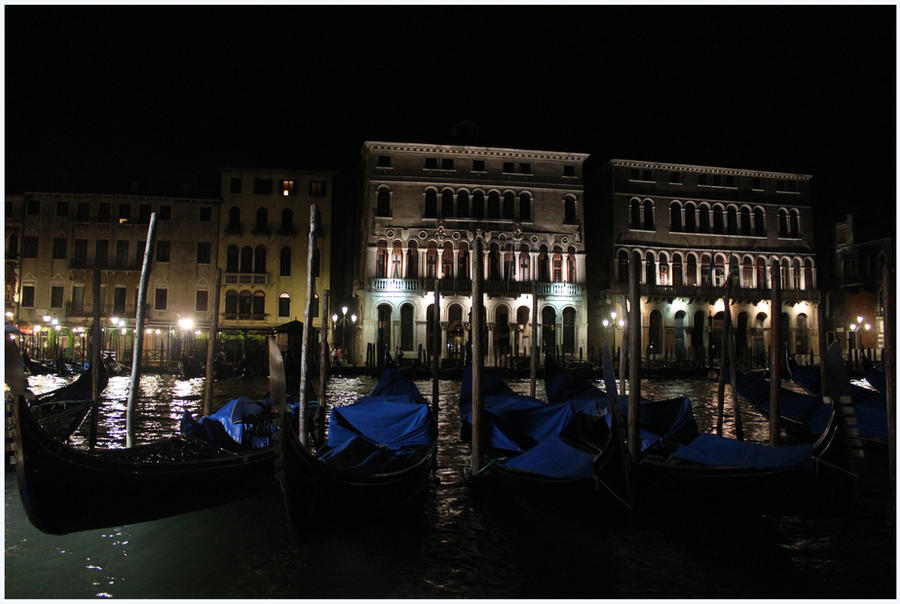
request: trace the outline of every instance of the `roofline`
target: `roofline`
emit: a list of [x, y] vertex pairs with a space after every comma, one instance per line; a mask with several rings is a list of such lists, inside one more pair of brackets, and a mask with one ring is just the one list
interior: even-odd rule
[[333, 175], [338, 174], [338, 170], [320, 170], [300, 168], [264, 168], [242, 167], [230, 167], [220, 166], [215, 169], [221, 173], [226, 171], [241, 172], [276, 173], [291, 173], [314, 174], [324, 174]]
[[726, 175], [747, 176], [767, 178], [779, 178], [783, 177], [787, 179], [810, 181], [814, 176], [800, 173], [792, 173], [746, 169], [739, 169], [723, 167], [673, 163], [669, 162], [656, 162], [639, 160], [619, 159], [609, 159], [609, 164], [615, 166], [663, 169], [722, 174]]
[[69, 199], [98, 198], [118, 199], [127, 198], [135, 200], [183, 201], [210, 203], [220, 203], [223, 201], [219, 198], [202, 198], [175, 196], [151, 195], [123, 193], [75, 193], [53, 192], [27, 191], [21, 195], [24, 196], [64, 197]]
[[577, 161], [584, 161], [589, 157], [589, 153], [510, 148], [486, 146], [401, 142], [377, 141], [363, 141], [362, 152], [377, 150], [428, 153], [436, 152], [463, 155], [473, 155], [518, 158], [547, 159]]

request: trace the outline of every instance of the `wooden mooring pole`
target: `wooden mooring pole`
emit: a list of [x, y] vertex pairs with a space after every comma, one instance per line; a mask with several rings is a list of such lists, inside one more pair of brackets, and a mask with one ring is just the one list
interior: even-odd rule
[[328, 336], [330, 316], [330, 290], [326, 289], [324, 293], [322, 308], [320, 313], [322, 326], [320, 337], [319, 371], [318, 404], [316, 415], [316, 423], [318, 446], [322, 446], [324, 443], [325, 419], [327, 410], [326, 405], [327, 381], [328, 383], [330, 354], [329, 353]]
[[482, 344], [482, 335], [484, 331], [484, 311], [482, 303], [482, 284], [483, 274], [482, 241], [479, 233], [475, 235], [473, 264], [474, 272], [474, 278], [472, 282], [472, 344], [473, 348], [472, 381], [472, 472], [477, 473], [483, 466], [482, 436], [483, 428], [483, 393], [482, 386], [484, 363], [484, 352]]
[[641, 258], [637, 252], [632, 252], [629, 269], [629, 287], [630, 307], [627, 320], [629, 332], [629, 384], [628, 407], [628, 443], [631, 460], [633, 464], [638, 464], [641, 450], [640, 442], [640, 407], [641, 393], [640, 374], [641, 352], [641, 319], [640, 276]]
[[884, 334], [884, 367], [886, 382], [886, 392], [887, 414], [889, 437], [889, 470], [891, 480], [896, 478], [896, 382], [895, 369], [896, 365], [895, 352], [895, 304], [894, 300], [895, 274], [892, 261], [886, 260], [884, 264], [882, 275], [882, 287]]
[[730, 303], [731, 291], [733, 280], [733, 274], [729, 274], [726, 282], [723, 300], [724, 304], [724, 309], [723, 313], [725, 323], [722, 330], [720, 340], [720, 352], [717, 394], [716, 435], [722, 437], [724, 414], [724, 406], [726, 354], [728, 346], [730, 331]]
[[204, 385], [203, 412], [203, 416], [211, 415], [215, 373], [215, 352], [218, 328], [219, 300], [220, 300], [221, 282], [222, 277], [221, 270], [217, 268], [216, 273], [216, 283], [213, 295], [213, 304], [212, 313], [209, 330], [209, 336], [207, 345], [206, 366], [206, 379]]
[[141, 353], [143, 340], [146, 293], [151, 267], [153, 244], [155, 239], [157, 220], [157, 212], [151, 213], [144, 253], [142, 268], [139, 286], [135, 328], [131, 378], [126, 413], [126, 448], [134, 446], [134, 429], [135, 401], [139, 394], [139, 385], [141, 369]]
[[301, 344], [301, 358], [300, 377], [298, 397], [299, 404], [298, 411], [298, 437], [301, 445], [308, 446], [306, 419], [306, 411], [307, 401], [306, 396], [308, 352], [311, 329], [311, 322], [310, 309], [314, 294], [315, 280], [313, 273], [313, 260], [315, 249], [317, 230], [317, 204], [310, 204], [310, 225], [307, 256], [306, 297], [304, 311], [304, 320]]
[[96, 445], [99, 417], [99, 373], [102, 360], [102, 339], [101, 314], [103, 303], [101, 299], [101, 272], [99, 267], [95, 267], [93, 273], [93, 318], [90, 336], [91, 340], [91, 357], [90, 362], [92, 382], [90, 433], [89, 438], [89, 445], [92, 450]]
[[[621, 295], [621, 316], [624, 326], [623, 325], [622, 342], [620, 347], [619, 360], [619, 386], [618, 391], [620, 395], [624, 396], [626, 391], [626, 383], [628, 352], [628, 346], [627, 295]], [[613, 343], [616, 341], [613, 335]], [[614, 334], [615, 324], [612, 333]], [[611, 354], [615, 353], [614, 349]]]
[[442, 348], [442, 332], [440, 322], [440, 276], [438, 271], [435, 275], [435, 286], [433, 310], [432, 316], [433, 322], [432, 328], [433, 342], [432, 377], [432, 412], [436, 420], [439, 407], [439, 383], [440, 359]]
[[536, 395], [536, 380], [538, 357], [538, 346], [537, 342], [538, 330], [538, 321], [537, 282], [535, 278], [531, 284], [532, 303], [531, 316], [531, 336], [530, 359], [530, 395], [533, 399]]
[[782, 350], [781, 317], [781, 291], [780, 268], [776, 261], [771, 264], [772, 295], [770, 325], [770, 386], [769, 409], [769, 444], [773, 446], [777, 445], [779, 440], [780, 420], [780, 404], [779, 400], [781, 383]]

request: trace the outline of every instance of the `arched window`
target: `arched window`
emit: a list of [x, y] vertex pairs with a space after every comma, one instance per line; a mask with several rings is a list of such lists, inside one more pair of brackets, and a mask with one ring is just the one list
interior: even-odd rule
[[659, 284], [665, 286], [670, 285], [669, 276], [669, 269], [668, 260], [665, 254], [660, 254], [659, 259], [658, 267], [659, 279]]
[[758, 257], [756, 259], [756, 267], [757, 279], [756, 284], [758, 288], [768, 288], [769, 285], [767, 280], [766, 267], [766, 260]]
[[641, 217], [640, 202], [636, 199], [632, 199], [630, 202], [630, 229], [641, 229]]
[[289, 208], [284, 208], [281, 213], [281, 224], [280, 228], [283, 234], [292, 234], [294, 229], [293, 224], [293, 211]]
[[410, 240], [408, 244], [407, 259], [407, 269], [406, 273], [408, 279], [418, 279], [418, 252], [416, 240]]
[[682, 227], [681, 204], [678, 202], [672, 202], [670, 205], [670, 232], [680, 232], [684, 229]]
[[725, 260], [723, 256], [719, 254], [717, 254], [714, 259], [715, 263], [715, 268], [713, 285], [718, 286], [724, 285], [726, 273], [725, 270]]
[[648, 285], [656, 285], [657, 281], [656, 276], [656, 269], [655, 256], [653, 252], [647, 252], [645, 258], [645, 275], [644, 282]]
[[754, 233], [757, 236], [765, 236], [766, 234], [765, 214], [762, 208], [756, 207], [753, 211]]
[[789, 262], [787, 258], [781, 258], [781, 271], [780, 275], [781, 281], [781, 288], [786, 289], [790, 287], [789, 272]]
[[252, 314], [254, 315], [253, 319], [263, 319], [265, 314], [265, 293], [261, 291], [256, 291], [253, 295], [253, 303]]
[[490, 191], [488, 198], [488, 219], [499, 219], [500, 215], [500, 202], [499, 193], [496, 191]]
[[552, 259], [552, 276], [554, 282], [562, 282], [562, 250], [558, 247], [554, 247], [554, 251]]
[[528, 281], [531, 279], [530, 262], [530, 257], [529, 248], [526, 244], [522, 244], [520, 248], [519, 263], [519, 279], [522, 281]]
[[541, 316], [541, 320], [542, 324], [541, 328], [544, 353], [556, 354], [556, 312], [554, 308], [550, 306], [545, 306], [542, 311]]
[[286, 292], [282, 292], [279, 294], [278, 307], [278, 317], [290, 317], [290, 294]]
[[804, 263], [804, 271], [805, 289], [814, 289], [815, 285], [813, 267], [811, 259], [807, 258]]
[[477, 220], [480, 220], [484, 218], [485, 205], [484, 193], [481, 191], [474, 191], [472, 202], [472, 217]]
[[792, 279], [793, 283], [792, 288], [797, 290], [801, 289], [801, 264], [799, 259], [794, 259], [792, 265]]
[[738, 222], [737, 209], [735, 206], [729, 205], [727, 209], [727, 233], [731, 235], [738, 235]]
[[467, 191], [462, 190], [457, 193], [457, 217], [464, 218], [469, 218], [469, 196]]
[[445, 189], [442, 193], [441, 212], [441, 216], [445, 218], [452, 217], [454, 216], [453, 197], [453, 192], [449, 189]]
[[458, 251], [457, 266], [457, 276], [461, 279], [470, 279], [469, 264], [469, 254], [467, 242], [462, 242]]
[[10, 236], [7, 248], [7, 258], [18, 258], [18, 237], [17, 233], [12, 233]]
[[453, 248], [451, 242], [445, 242], [442, 254], [442, 278], [453, 278], [453, 266], [454, 262], [453, 253]]
[[576, 264], [575, 247], [568, 247], [567, 264], [567, 282], [572, 283], [577, 282], [576, 275]]
[[687, 286], [697, 286], [697, 261], [694, 254], [687, 254], [687, 265], [685, 279]]
[[511, 192], [506, 192], [503, 197], [503, 218], [512, 220], [515, 219], [515, 195]]
[[808, 319], [806, 314], [801, 313], [796, 316], [796, 329], [795, 352], [798, 354], [809, 354], [809, 338]]
[[629, 278], [628, 274], [629, 262], [628, 254], [626, 250], [620, 250], [617, 255], [618, 261], [618, 282], [623, 284], [628, 283]]
[[391, 353], [391, 323], [392, 307], [386, 303], [382, 303], [377, 308], [377, 325], [376, 342], [379, 353], [379, 360], [383, 352]]
[[255, 228], [258, 230], [265, 230], [268, 225], [267, 212], [267, 208], [261, 207], [257, 208], [256, 217], [256, 223]]
[[522, 192], [519, 197], [519, 221], [531, 221], [531, 196], [527, 193]]
[[495, 337], [494, 346], [495, 354], [504, 355], [510, 354], [510, 338], [509, 309], [504, 305], [500, 305], [496, 308], [495, 315], [495, 321], [494, 335]]
[[437, 270], [437, 251], [435, 242], [429, 242], [426, 254], [426, 278], [431, 279], [436, 278]]
[[704, 336], [706, 324], [706, 316], [704, 311], [695, 311], [693, 321], [693, 327], [691, 337], [691, 346], [696, 350], [702, 349], [704, 344]]
[[437, 218], [437, 195], [435, 189], [428, 189], [425, 193], [425, 212], [424, 216], [427, 218]]
[[409, 351], [414, 349], [414, 307], [411, 303], [406, 303], [401, 306], [400, 313], [400, 349]]
[[749, 207], [743, 206], [740, 211], [740, 218], [741, 234], [744, 236], [748, 236], [752, 235], [752, 231], [751, 216]]
[[249, 316], [252, 311], [252, 307], [253, 297], [250, 291], [244, 290], [239, 293], [239, 304], [238, 311], [239, 315]]
[[566, 197], [564, 200], [564, 222], [567, 224], [573, 224], [577, 223], [576, 210], [576, 202], [574, 198], [570, 197]]
[[239, 247], [233, 244], [228, 246], [226, 253], [226, 272], [239, 272]]
[[280, 276], [291, 276], [291, 248], [287, 246], [283, 246], [280, 251]]
[[563, 354], [575, 354], [575, 339], [576, 313], [575, 309], [571, 307], [567, 307], [563, 311]]
[[648, 353], [651, 355], [659, 355], [663, 353], [662, 342], [662, 315], [660, 311], [656, 309], [650, 312], [649, 323], [649, 348]]
[[512, 244], [507, 244], [504, 252], [503, 261], [503, 277], [508, 281], [515, 280], [515, 259]]
[[539, 249], [538, 262], [538, 281], [543, 282], [549, 282], [550, 280], [548, 251], [546, 246], [541, 245]]
[[712, 269], [711, 264], [712, 260], [709, 254], [702, 254], [701, 259], [701, 285], [712, 285]]
[[500, 272], [500, 254], [499, 245], [495, 243], [491, 243], [488, 255], [488, 279], [493, 280], [497, 280], [501, 279]]
[[699, 221], [699, 232], [704, 233], [710, 233], [710, 210], [708, 204], [701, 204], [698, 209]]
[[[434, 313], [434, 304], [429, 304], [426, 309], [426, 339], [427, 355], [429, 358], [433, 358], [435, 346], [434, 341], [435, 328]], [[437, 329], [441, 329], [439, 325]]]
[[388, 261], [387, 242], [381, 239], [377, 244], [375, 274], [375, 278], [387, 278], [387, 265]]
[[737, 320], [737, 325], [735, 331], [735, 348], [736, 356], [739, 360], [743, 355], [744, 357], [747, 346], [748, 312], [739, 312]]
[[751, 259], [745, 257], [743, 260], [742, 265], [741, 286], [745, 288], [753, 287], [753, 275], [754, 271], [753, 266]]
[[649, 199], [645, 199], [643, 203], [643, 229], [648, 230], [655, 230], [654, 219], [654, 209], [653, 202]]
[[240, 209], [236, 206], [234, 206], [229, 209], [228, 230], [240, 230]]
[[377, 201], [376, 216], [388, 217], [391, 216], [390, 199], [390, 191], [387, 187], [378, 188], [377, 195]]
[[240, 267], [240, 272], [245, 273], [251, 273], [253, 270], [253, 249], [249, 246], [245, 246], [241, 248]]
[[723, 234], [725, 231], [724, 219], [722, 206], [717, 205], [713, 207], [713, 233], [719, 234]]
[[238, 292], [234, 290], [227, 290], [225, 294], [225, 313], [229, 315], [233, 315], [237, 313], [238, 301]]
[[799, 211], [796, 209], [792, 209], [790, 212], [790, 236], [795, 238], [799, 238], [800, 234], [799, 219]]
[[685, 213], [684, 230], [687, 232], [694, 232], [697, 230], [696, 205], [690, 202], [685, 204]]
[[684, 285], [683, 273], [682, 258], [681, 254], [675, 253], [673, 256], [672, 271], [673, 281], [673, 285], [677, 287]]
[[684, 322], [686, 314], [683, 310], [679, 310], [674, 314], [673, 329], [673, 341], [675, 358], [680, 361], [683, 360], [684, 356], [685, 339]]
[[788, 217], [786, 209], [780, 209], [778, 212], [778, 237], [788, 237]]
[[266, 273], [266, 246], [258, 245], [255, 250], [254, 259], [254, 272], [258, 274]]
[[403, 253], [400, 241], [395, 241], [392, 246], [391, 261], [391, 278], [402, 278], [402, 267]]

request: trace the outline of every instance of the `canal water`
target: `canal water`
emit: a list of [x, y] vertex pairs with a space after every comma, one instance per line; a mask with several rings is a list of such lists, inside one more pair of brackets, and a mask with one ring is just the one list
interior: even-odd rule
[[[5, 475], [5, 596], [9, 598], [521, 598], [670, 598], [674, 597], [831, 598], [896, 597], [895, 513], [892, 502], [879, 509], [822, 518], [786, 517], [735, 518], [720, 510], [699, 510], [685, 518], [643, 518], [637, 521], [598, 512], [588, 517], [563, 508], [554, 514], [529, 514], [482, 505], [474, 499], [466, 478], [469, 447], [460, 443], [457, 406], [460, 382], [441, 381], [439, 450], [420, 518], [414, 524], [357, 526], [336, 515], [318, 535], [299, 543], [290, 535], [278, 487], [252, 498], [162, 520], [60, 536], [42, 534], [28, 522], [20, 500], [14, 471]], [[137, 436], [140, 443], [175, 433], [184, 409], [199, 416], [203, 379], [179, 380], [166, 374], [142, 377]], [[645, 397], [661, 399], [685, 394], [691, 398], [700, 431], [714, 431], [716, 383], [704, 380], [651, 380], [641, 384]], [[128, 377], [114, 377], [104, 392], [99, 445], [124, 447]], [[334, 405], [347, 404], [370, 391], [376, 381], [368, 377], [332, 377], [328, 394]], [[236, 395], [263, 396], [268, 383], [263, 379], [217, 382], [214, 409]], [[742, 416], [749, 440], [766, 440], [766, 420], [745, 406]], [[61, 378], [43, 376], [29, 380], [36, 394], [58, 386]], [[510, 380], [512, 389], [527, 394], [528, 380]], [[430, 398], [431, 382], [420, 381], [418, 390]], [[76, 433], [72, 443], [84, 447], [86, 434]], [[726, 432], [732, 434], [730, 410], [726, 416]], [[537, 396], [543, 397], [543, 385], [539, 380]]]

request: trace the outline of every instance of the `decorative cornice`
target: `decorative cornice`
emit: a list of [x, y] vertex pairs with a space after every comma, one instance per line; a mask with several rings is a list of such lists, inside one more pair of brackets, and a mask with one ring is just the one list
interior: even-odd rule
[[804, 174], [727, 168], [723, 167], [707, 166], [671, 163], [666, 163], [620, 159], [610, 159], [609, 164], [613, 166], [655, 169], [703, 173], [779, 179], [806, 181], [812, 180], [813, 176]]
[[406, 143], [375, 141], [364, 141], [363, 146], [363, 152], [384, 151], [406, 153], [436, 153], [446, 155], [524, 159], [538, 159], [542, 160], [584, 162], [590, 155], [586, 153], [572, 152], [562, 152], [477, 146], [418, 143]]

